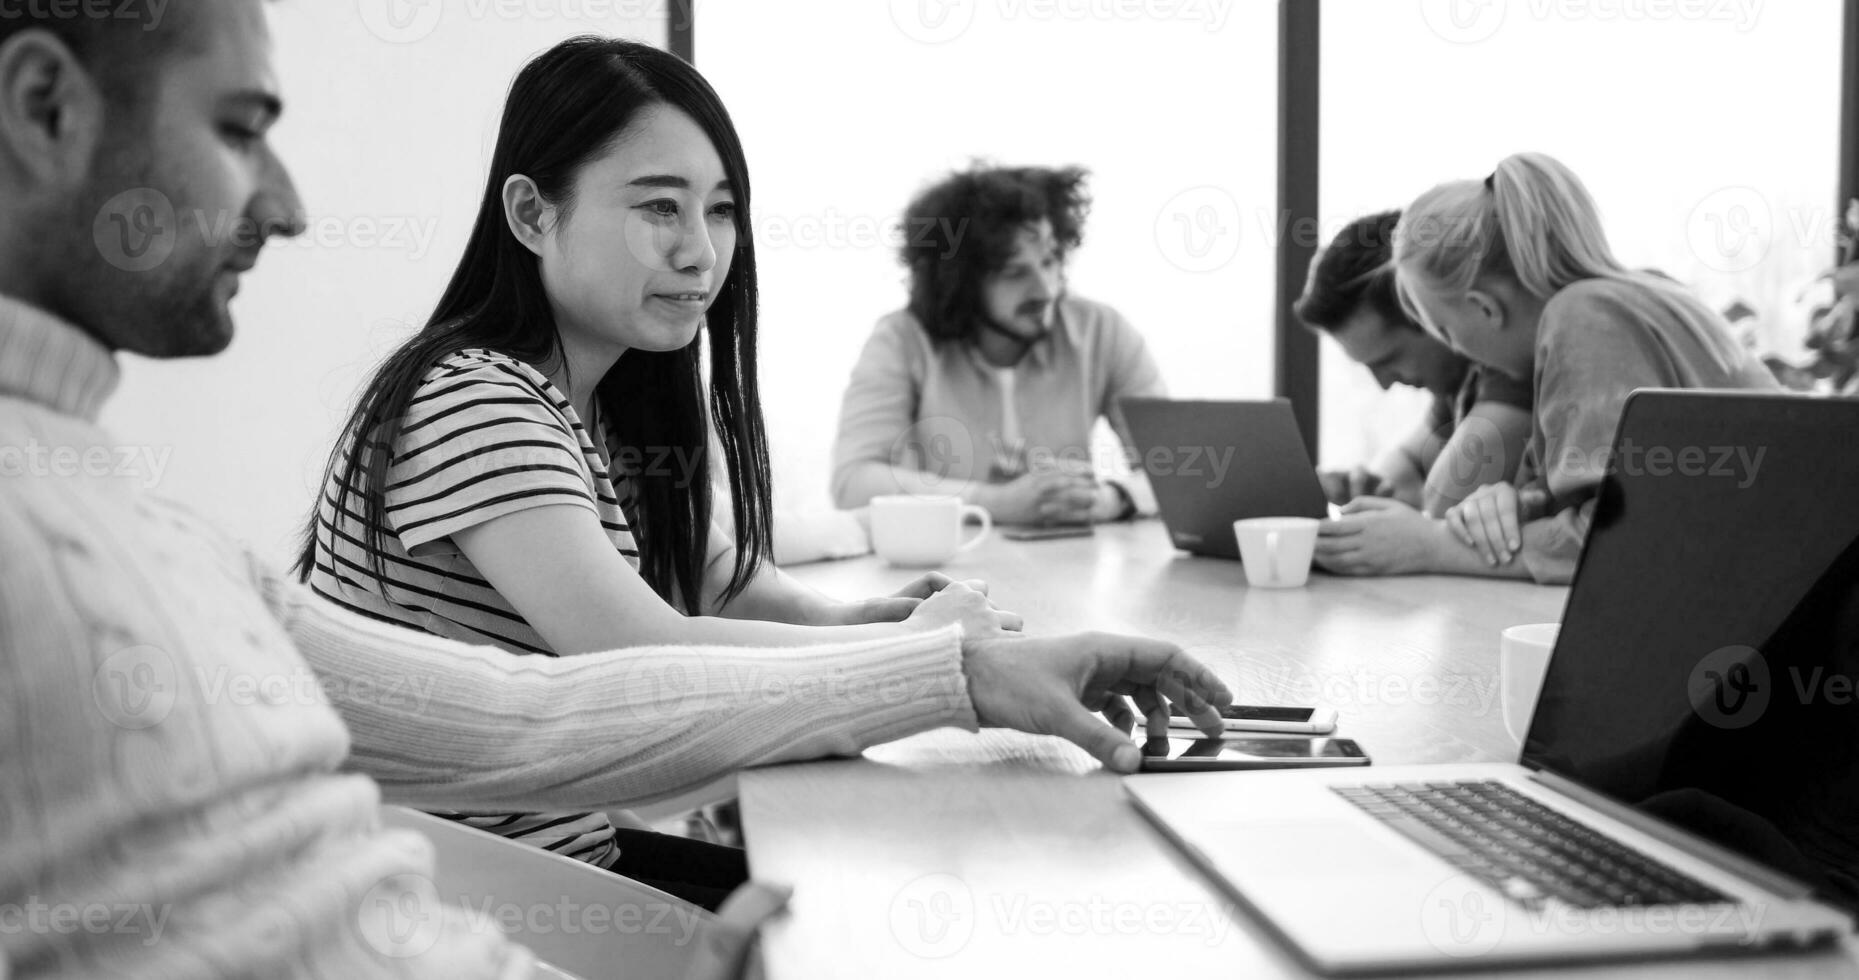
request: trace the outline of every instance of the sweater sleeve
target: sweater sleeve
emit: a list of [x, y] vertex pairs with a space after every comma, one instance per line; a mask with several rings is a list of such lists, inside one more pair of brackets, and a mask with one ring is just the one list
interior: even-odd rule
[[542, 809], [627, 807], [677, 796], [750, 766], [841, 754], [939, 727], [978, 728], [961, 663], [959, 627], [893, 639], [803, 648], [656, 647], [561, 658], [519, 657], [494, 648], [466, 646], [362, 618], [329, 604], [296, 582], [268, 573], [261, 581], [268, 601], [305, 659], [317, 673], [342, 676], [345, 683], [325, 685], [350, 730], [353, 746], [347, 767], [373, 776], [390, 802], [426, 807]]

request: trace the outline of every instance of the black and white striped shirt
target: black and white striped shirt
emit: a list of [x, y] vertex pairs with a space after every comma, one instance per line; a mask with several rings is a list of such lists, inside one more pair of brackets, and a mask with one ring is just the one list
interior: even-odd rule
[[[545, 641], [481, 575], [450, 538], [459, 531], [531, 507], [567, 504], [595, 511], [614, 547], [638, 568], [638, 547], [631, 532], [629, 481], [600, 451], [607, 441], [588, 431], [563, 392], [527, 363], [488, 349], [467, 349], [443, 358], [429, 371], [408, 406], [388, 471], [381, 556], [385, 574], [377, 576], [365, 533], [365, 510], [354, 492], [338, 511], [338, 480], [358, 489], [368, 458], [352, 452], [323, 489], [319, 509], [316, 563], [309, 582], [317, 593], [356, 612], [461, 641], [498, 646], [513, 652], [554, 656]], [[463, 814], [446, 812], [439, 815], [591, 863], [606, 866], [618, 855], [605, 813]]]

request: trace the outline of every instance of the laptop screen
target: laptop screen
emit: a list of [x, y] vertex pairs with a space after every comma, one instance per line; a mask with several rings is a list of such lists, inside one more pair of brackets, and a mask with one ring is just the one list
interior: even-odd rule
[[1859, 446], [1859, 402], [1768, 396], [1650, 392], [1629, 401], [1524, 752], [1524, 764], [1555, 772], [1807, 882], [1829, 899], [1859, 911]]

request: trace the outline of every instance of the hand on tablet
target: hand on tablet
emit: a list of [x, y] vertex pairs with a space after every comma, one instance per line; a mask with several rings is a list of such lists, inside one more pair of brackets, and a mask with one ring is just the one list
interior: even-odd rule
[[1171, 712], [1188, 715], [1210, 737], [1225, 731], [1219, 710], [1232, 703], [1232, 694], [1211, 670], [1171, 643], [1099, 632], [1068, 636], [1015, 639], [1001, 636], [964, 639], [963, 652], [971, 697], [980, 725], [1061, 736], [1085, 749], [1113, 772], [1137, 772], [1141, 753], [1126, 733], [1137, 717], [1143, 718], [1148, 734], [1166, 735]]

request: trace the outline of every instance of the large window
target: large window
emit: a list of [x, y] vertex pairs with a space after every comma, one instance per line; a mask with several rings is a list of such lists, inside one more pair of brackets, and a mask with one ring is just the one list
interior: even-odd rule
[[840, 397], [854, 360], [878, 318], [904, 303], [903, 276], [892, 246], [894, 223], [911, 196], [927, 183], [977, 158], [1005, 164], [1082, 165], [1090, 169], [1095, 206], [1070, 272], [1073, 291], [1114, 305], [1145, 333], [1175, 394], [1209, 397], [1265, 397], [1271, 388], [1271, 268], [1276, 8], [1266, 3], [1091, 3], [1044, 0], [850, 0], [793, 6], [757, 0], [703, 0], [697, 6], [697, 62], [727, 102], [745, 141], [753, 177], [765, 331], [761, 357], [780, 497], [787, 506], [826, 506], [828, 462]]
[[[1321, 200], [1325, 227], [1332, 231], [1359, 213], [1403, 205], [1442, 179], [1484, 177], [1504, 155], [1521, 150], [1547, 151], [1574, 167], [1596, 197], [1617, 251], [1631, 265], [1657, 268], [1690, 284], [1719, 309], [1741, 302], [1758, 314], [1745, 325], [1746, 341], [1763, 351], [1797, 348], [1804, 324], [1795, 296], [1832, 257], [1836, 229], [1841, 5], [1830, 0], [1792, 3], [1649, 3], [1558, 0], [1323, 0]], [[1337, 465], [1362, 458], [1412, 425], [1424, 400], [1412, 392], [1378, 392], [1368, 375], [1326, 341], [1322, 377], [1322, 457]]]

